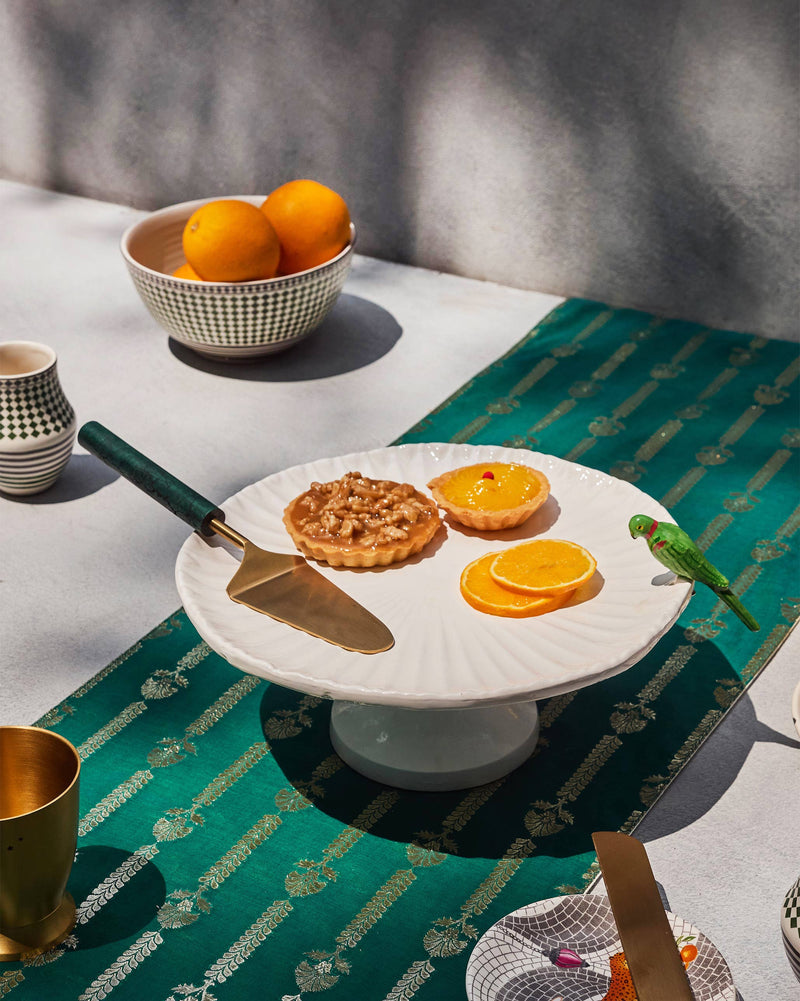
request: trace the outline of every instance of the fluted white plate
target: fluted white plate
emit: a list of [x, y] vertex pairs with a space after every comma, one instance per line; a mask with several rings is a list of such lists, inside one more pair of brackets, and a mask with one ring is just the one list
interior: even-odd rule
[[[544, 471], [551, 483], [551, 495], [544, 507], [516, 530], [482, 534], [447, 522], [422, 553], [401, 564], [369, 570], [318, 566], [318, 570], [385, 622], [397, 641], [391, 650], [371, 656], [343, 650], [229, 600], [225, 588], [236, 570], [238, 555], [227, 543], [191, 535], [180, 550], [176, 567], [177, 587], [189, 618], [209, 645], [236, 667], [289, 688], [326, 698], [414, 708], [438, 708], [510, 703], [555, 695], [600, 681], [636, 663], [672, 625], [691, 596], [690, 583], [674, 581], [652, 557], [643, 539], [631, 540], [627, 525], [638, 512], [669, 519], [668, 511], [636, 487], [601, 472], [541, 453], [495, 446], [433, 443], [390, 447], [297, 465], [250, 485], [222, 504], [228, 523], [260, 547], [277, 552], [296, 552], [281, 520], [285, 506], [314, 481], [330, 481], [353, 469], [365, 476], [409, 482], [424, 491], [429, 480], [446, 470], [483, 461], [522, 462]], [[562, 608], [538, 617], [511, 619], [478, 612], [465, 603], [459, 589], [460, 572], [472, 559], [534, 537], [564, 538], [582, 544], [598, 559], [595, 579]]]

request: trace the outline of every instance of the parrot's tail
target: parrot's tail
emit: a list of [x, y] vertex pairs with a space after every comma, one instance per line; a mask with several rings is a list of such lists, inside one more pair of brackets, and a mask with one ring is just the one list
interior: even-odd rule
[[718, 597], [729, 606], [743, 623], [752, 631], [758, 631], [761, 627], [754, 617], [744, 606], [738, 597], [729, 589], [729, 588], [714, 589]]

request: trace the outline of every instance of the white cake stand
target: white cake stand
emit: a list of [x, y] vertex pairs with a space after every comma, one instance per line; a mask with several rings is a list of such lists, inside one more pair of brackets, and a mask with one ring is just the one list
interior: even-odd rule
[[[333, 480], [354, 469], [369, 477], [409, 482], [421, 489], [440, 472], [481, 461], [522, 462], [544, 471], [552, 486], [547, 504], [518, 530], [483, 534], [448, 523], [417, 558], [386, 568], [355, 570], [319, 565], [318, 569], [385, 622], [393, 632], [396, 646], [382, 654], [368, 655], [345, 651], [229, 600], [225, 589], [235, 570], [237, 554], [223, 542], [192, 535], [181, 548], [176, 565], [176, 583], [187, 614], [208, 645], [237, 668], [288, 688], [333, 700], [330, 735], [336, 752], [356, 770], [387, 785], [420, 790], [468, 788], [503, 776], [529, 758], [538, 738], [537, 700], [590, 685], [621, 672], [641, 659], [674, 623], [691, 596], [691, 584], [681, 580], [670, 583], [642, 540], [632, 540], [626, 525], [638, 512], [669, 520], [669, 512], [635, 486], [594, 470], [539, 453], [493, 446], [426, 444], [397, 446], [318, 461], [281, 471], [245, 488], [222, 505], [228, 523], [264, 549], [295, 552], [282, 523], [283, 508], [314, 481]], [[545, 616], [511, 620], [478, 612], [466, 604], [459, 591], [461, 569], [479, 556], [537, 536], [569, 539], [586, 547], [598, 561], [597, 574], [567, 605]]]

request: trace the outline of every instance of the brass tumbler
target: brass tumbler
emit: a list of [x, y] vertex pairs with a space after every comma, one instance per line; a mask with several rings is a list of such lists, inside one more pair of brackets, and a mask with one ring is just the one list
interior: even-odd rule
[[80, 756], [74, 746], [56, 733], [34, 727], [20, 726], [0, 726], [0, 961], [9, 961], [36, 955], [56, 945], [67, 937], [75, 923], [75, 904], [66, 887], [76, 851], [79, 803]]

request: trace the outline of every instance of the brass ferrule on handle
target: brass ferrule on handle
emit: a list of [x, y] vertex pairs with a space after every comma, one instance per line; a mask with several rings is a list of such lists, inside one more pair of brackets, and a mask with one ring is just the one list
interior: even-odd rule
[[213, 517], [208, 523], [208, 528], [216, 534], [224, 538], [243, 550], [249, 542], [246, 538], [232, 528], [219, 518]]

